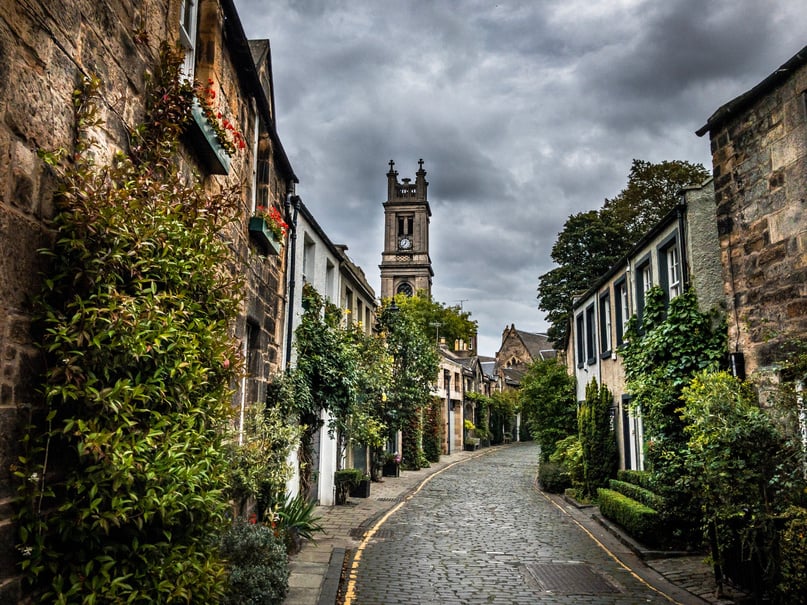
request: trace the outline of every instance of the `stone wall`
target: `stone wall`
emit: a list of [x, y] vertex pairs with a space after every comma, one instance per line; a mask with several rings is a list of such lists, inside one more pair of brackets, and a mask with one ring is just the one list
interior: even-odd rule
[[730, 116], [710, 131], [712, 150], [718, 227], [726, 295], [728, 300], [729, 349], [744, 352], [747, 373], [768, 369], [787, 356], [788, 343], [807, 334], [807, 171], [807, 126], [804, 91], [807, 87], [807, 67], [801, 65], [785, 81], [756, 99], [749, 107]]
[[[31, 299], [40, 289], [44, 263], [36, 250], [50, 246], [55, 236], [46, 223], [53, 215], [54, 179], [37, 155], [37, 150], [72, 149], [74, 126], [71, 94], [83, 75], [96, 72], [103, 80], [101, 112], [105, 124], [96, 133], [101, 143], [101, 156], [127, 146], [127, 131], [142, 119], [146, 72], [154, 63], [160, 41], [178, 41], [180, 0], [145, 0], [141, 2], [82, 0], [67, 2], [11, 2], [0, 14], [0, 149], [4, 155], [0, 164], [0, 603], [24, 602], [16, 566], [15, 531], [11, 518], [14, 487], [9, 468], [18, 456], [17, 441], [32, 409], [41, 404], [38, 389], [42, 366], [32, 329]], [[253, 207], [253, 169], [256, 151], [266, 168], [262, 183], [267, 201], [281, 208], [294, 178], [269, 118], [259, 122], [259, 145], [254, 145], [260, 103], [243, 72], [243, 48], [247, 42], [221, 33], [226, 21], [231, 28], [234, 20], [216, 0], [201, 0], [200, 13], [201, 48], [197, 56], [197, 79], [214, 79], [220, 93], [221, 110], [246, 137], [247, 147], [234, 157], [230, 174], [221, 177], [208, 174], [194, 147], [181, 150], [188, 177], [198, 176], [210, 192], [243, 184], [243, 220], [232, 227], [232, 247], [246, 268], [243, 315], [235, 328], [237, 338], [244, 339], [248, 320], [258, 331], [253, 382], [247, 400], [261, 397], [260, 383], [280, 368], [283, 322], [284, 256], [267, 256], [249, 240], [247, 223]]]

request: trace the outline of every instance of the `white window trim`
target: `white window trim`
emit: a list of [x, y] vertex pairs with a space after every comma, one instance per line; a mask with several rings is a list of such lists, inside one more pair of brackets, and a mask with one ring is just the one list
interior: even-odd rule
[[185, 51], [185, 60], [182, 69], [183, 76], [188, 80], [193, 82], [195, 74], [195, 63], [196, 41], [198, 26], [198, 8], [199, 0], [182, 0], [180, 10], [180, 21], [179, 23], [180, 43]]

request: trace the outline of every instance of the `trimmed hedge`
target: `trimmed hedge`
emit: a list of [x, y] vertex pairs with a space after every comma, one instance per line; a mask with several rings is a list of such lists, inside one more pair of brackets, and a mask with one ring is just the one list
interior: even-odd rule
[[647, 545], [653, 545], [658, 541], [660, 520], [658, 512], [651, 508], [618, 492], [609, 489], [601, 488], [598, 491], [598, 503], [601, 514], [608, 519], [614, 521], [625, 529], [631, 536]]
[[617, 479], [621, 481], [641, 487], [652, 492], [655, 492], [655, 477], [648, 471], [644, 471], [628, 469], [622, 469], [617, 472]]
[[643, 487], [632, 483], [613, 479], [609, 481], [609, 486], [611, 490], [616, 491], [653, 509], [659, 512], [663, 511], [665, 507], [665, 503], [664, 498]]

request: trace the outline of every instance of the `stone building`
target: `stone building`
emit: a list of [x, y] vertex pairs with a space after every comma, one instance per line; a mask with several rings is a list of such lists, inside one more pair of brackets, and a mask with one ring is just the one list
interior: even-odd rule
[[577, 401], [584, 401], [586, 386], [595, 378], [599, 385], [606, 385], [613, 395], [614, 430], [618, 446], [621, 468], [643, 469], [643, 430], [641, 416], [630, 404], [630, 397], [626, 389], [625, 372], [619, 351], [631, 316], [637, 315], [640, 322], [644, 307], [645, 293], [653, 286], [660, 286], [665, 293], [667, 302], [691, 286], [696, 292], [701, 311], [724, 307], [715, 219], [713, 181], [709, 179], [701, 185], [688, 188], [682, 192], [682, 202], [656, 225], [617, 263], [574, 302], [566, 360], [568, 372], [575, 377]]
[[394, 162], [390, 160], [390, 169], [387, 174], [388, 184], [387, 200], [384, 204], [385, 218], [384, 243], [380, 268], [381, 282], [381, 290], [380, 295], [382, 299], [390, 298], [397, 294], [413, 295], [423, 291], [430, 297], [434, 273], [431, 264], [429, 242], [429, 225], [431, 213], [427, 192], [429, 183], [425, 180], [426, 173], [423, 167], [423, 160], [419, 160], [419, 166], [414, 185], [409, 178], [404, 178], [402, 183], [398, 182], [398, 173], [394, 168]]
[[518, 329], [512, 324], [504, 329], [502, 336], [502, 343], [496, 354], [496, 372], [499, 390], [518, 389], [528, 365], [538, 360], [556, 357], [557, 353], [546, 334], [529, 332]]
[[15, 603], [22, 599], [16, 564], [11, 499], [14, 493], [8, 467], [17, 457], [17, 441], [31, 409], [41, 404], [37, 388], [43, 367], [32, 333], [31, 297], [40, 292], [44, 263], [37, 249], [50, 247], [55, 236], [47, 223], [54, 213], [52, 176], [38, 156], [37, 150], [73, 149], [74, 131], [72, 92], [83, 76], [95, 72], [102, 80], [100, 111], [105, 125], [97, 130], [102, 155], [128, 146], [127, 133], [144, 117], [145, 74], [155, 67], [161, 41], [181, 46], [185, 53], [184, 73], [216, 90], [216, 108], [243, 135], [244, 147], [230, 155], [216, 141], [198, 106], [178, 158], [188, 178], [198, 178], [211, 194], [231, 186], [241, 186], [242, 219], [230, 229], [230, 243], [246, 272], [243, 311], [234, 329], [246, 359], [249, 373], [237, 387], [234, 405], [242, 409], [263, 396], [263, 381], [280, 368], [283, 337], [285, 250], [249, 230], [249, 220], [258, 205], [275, 207], [281, 212], [297, 180], [276, 132], [268, 42], [248, 43], [232, 0], [147, 0], [135, 3], [122, 1], [24, 2], [11, 0], [0, 15], [0, 73], [5, 84], [0, 88], [0, 147], [5, 155], [0, 172], [0, 466], [0, 603]]
[[805, 47], [756, 86], [716, 110], [697, 134], [710, 134], [718, 231], [723, 269], [723, 279], [728, 307], [729, 344], [735, 367], [750, 374], [769, 375], [788, 354], [796, 340], [804, 343], [807, 332], [807, 157], [807, 51]]

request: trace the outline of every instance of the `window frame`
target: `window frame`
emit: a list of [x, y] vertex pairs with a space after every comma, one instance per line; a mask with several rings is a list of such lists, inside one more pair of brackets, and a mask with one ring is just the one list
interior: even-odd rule
[[584, 358], [585, 360], [584, 335], [584, 315], [582, 311], [575, 316], [576, 347], [577, 355], [577, 367], [581, 370], [585, 364]]
[[630, 316], [630, 308], [629, 303], [627, 274], [622, 274], [614, 283], [614, 300], [616, 343], [616, 348], [624, 344], [624, 338]]
[[649, 252], [634, 264], [636, 273], [635, 282], [635, 305], [638, 322], [638, 328], [641, 329], [641, 325], [646, 299], [646, 292], [653, 286], [652, 279], [652, 268], [651, 255]]
[[586, 352], [586, 363], [589, 365], [596, 363], [597, 351], [596, 326], [595, 311], [595, 304], [592, 303], [586, 307], [585, 312]]
[[199, 5], [200, 0], [182, 0], [180, 5], [179, 22], [179, 41], [181, 46], [185, 51], [185, 59], [181, 70], [184, 77], [191, 82], [194, 82], [196, 52], [197, 48]]
[[612, 336], [612, 322], [610, 300], [611, 302], [610, 291], [607, 291], [600, 295], [598, 301], [599, 320], [600, 356], [603, 359], [610, 357], [613, 349]]
[[[683, 277], [682, 273], [680, 244], [677, 233], [672, 233], [659, 244], [657, 248], [657, 252], [659, 261], [659, 278], [667, 303], [674, 298], [683, 293]], [[676, 270], [677, 281], [672, 281], [671, 270]], [[673, 255], [674, 263], [670, 263], [670, 255]], [[677, 290], [673, 295], [673, 288]]]

